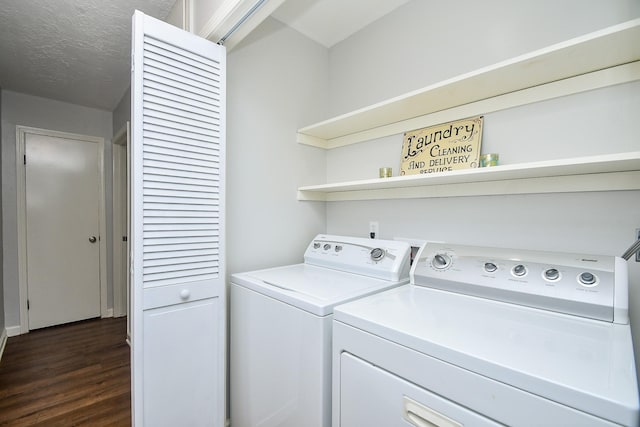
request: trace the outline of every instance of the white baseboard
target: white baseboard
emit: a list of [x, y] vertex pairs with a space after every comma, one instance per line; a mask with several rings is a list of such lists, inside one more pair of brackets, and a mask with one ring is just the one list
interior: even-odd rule
[[11, 337], [21, 335], [22, 333], [20, 324], [16, 326], [6, 327], [6, 331], [7, 337]]
[[2, 332], [0, 334], [0, 362], [6, 345], [7, 339], [7, 333], [6, 328], [3, 328]]

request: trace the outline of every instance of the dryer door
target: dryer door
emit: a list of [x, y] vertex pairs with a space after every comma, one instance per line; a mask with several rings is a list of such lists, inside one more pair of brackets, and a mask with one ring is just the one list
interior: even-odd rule
[[348, 353], [343, 352], [341, 356], [340, 385], [340, 427], [378, 426], [450, 427], [459, 427], [464, 425], [483, 426], [499, 426], [500, 424], [423, 389]]

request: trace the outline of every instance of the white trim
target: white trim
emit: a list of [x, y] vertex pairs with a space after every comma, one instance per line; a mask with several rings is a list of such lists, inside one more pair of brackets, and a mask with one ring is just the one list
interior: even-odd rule
[[297, 200], [324, 201], [364, 200], [410, 198], [475, 196], [482, 195], [545, 193], [640, 190], [640, 151], [632, 152], [533, 162], [484, 168], [467, 169], [429, 174], [423, 174], [335, 183], [313, 186], [299, 187]]
[[16, 167], [18, 242], [18, 275], [20, 303], [20, 333], [29, 333], [27, 302], [28, 291], [26, 253], [27, 249], [26, 232], [26, 193], [25, 170], [23, 161], [25, 153], [25, 140], [27, 134], [78, 140], [99, 144], [99, 151], [98, 166], [100, 181], [100, 192], [99, 221], [100, 237], [99, 241], [100, 257], [100, 302], [101, 316], [106, 318], [108, 313], [107, 300], [107, 264], [106, 260], [107, 246], [105, 194], [104, 159], [104, 138], [70, 133], [17, 125], [16, 130]]
[[134, 188], [142, 183], [142, 165], [136, 163], [139, 156], [138, 151], [142, 149], [142, 126], [143, 120], [142, 103], [136, 100], [142, 100], [143, 79], [140, 71], [136, 72], [136, 67], [141, 68], [143, 64], [143, 41], [145, 26], [145, 16], [142, 12], [135, 10], [132, 25], [132, 49], [131, 98], [131, 127], [129, 157], [130, 176], [130, 212], [131, 218], [129, 239], [130, 243], [130, 263], [129, 272], [131, 289], [129, 294], [131, 307], [129, 320], [130, 326], [130, 333], [129, 340], [131, 349], [130, 354], [131, 378], [131, 398], [132, 426], [140, 426], [144, 425], [143, 410], [143, 393], [144, 389], [142, 372], [143, 354], [144, 349], [142, 340], [143, 328], [142, 303], [142, 286], [135, 286], [142, 281], [141, 261], [135, 247], [131, 242], [138, 241], [142, 236], [140, 229], [142, 225], [141, 215], [136, 210], [135, 192]]
[[17, 326], [6, 327], [6, 331], [7, 337], [19, 336], [20, 335], [23, 333], [20, 325], [15, 325]]
[[127, 142], [128, 122], [126, 122], [113, 137], [112, 140], [112, 144], [117, 145], [125, 145], [126, 147]]
[[8, 337], [6, 328], [4, 328], [0, 334], [0, 362], [2, 359], [3, 353], [6, 345], [7, 339]]
[[385, 188], [365, 190], [340, 191], [323, 193], [301, 194], [297, 200], [334, 202], [344, 201], [379, 200], [454, 197], [504, 195], [566, 193], [640, 190], [640, 172], [632, 171], [630, 172], [617, 172], [598, 174], [541, 177], [512, 180], [459, 183], [398, 188]]
[[121, 203], [125, 200], [126, 194], [122, 194], [121, 188], [123, 184], [122, 180], [126, 178], [126, 155], [128, 135], [128, 121], [116, 134], [113, 139], [112, 148], [113, 152], [112, 159], [112, 174], [113, 178], [112, 193], [112, 201], [113, 213], [112, 217], [113, 245], [112, 251], [113, 255], [112, 271], [113, 283], [113, 304], [112, 315], [116, 317], [120, 317], [127, 314], [127, 303], [122, 304], [123, 297], [126, 295], [126, 282], [125, 273], [126, 267], [122, 261], [123, 257], [122, 236], [127, 235], [126, 226], [126, 219], [122, 218], [121, 212], [124, 208]]

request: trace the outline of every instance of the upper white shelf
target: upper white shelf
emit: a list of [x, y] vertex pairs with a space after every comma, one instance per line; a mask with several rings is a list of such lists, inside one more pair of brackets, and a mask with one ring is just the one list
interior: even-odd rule
[[[406, 94], [298, 130], [298, 142], [325, 148], [331, 148], [413, 129], [391, 126], [397, 123], [451, 109], [491, 98], [503, 97], [514, 92], [522, 92], [544, 85], [589, 74], [598, 74], [597, 82], [584, 83], [572, 81], [569, 88], [555, 89], [535, 96], [523, 95], [520, 104], [624, 82], [640, 79], [640, 18], [591, 33], [455, 77]], [[490, 111], [462, 110], [455, 114], [483, 114]], [[602, 74], [601, 70], [613, 69], [617, 67], [619, 71], [616, 76]], [[518, 101], [505, 100], [503, 108], [518, 105]], [[501, 107], [482, 105], [481, 109], [495, 111]], [[446, 121], [465, 116], [449, 117], [437, 117]], [[371, 129], [390, 128], [377, 134]]]
[[621, 153], [491, 167], [460, 170], [447, 172], [345, 182], [302, 187], [298, 188], [298, 200], [336, 201], [399, 198], [438, 197], [483, 195], [546, 193], [594, 191], [633, 190], [640, 190], [640, 151], [636, 152]]

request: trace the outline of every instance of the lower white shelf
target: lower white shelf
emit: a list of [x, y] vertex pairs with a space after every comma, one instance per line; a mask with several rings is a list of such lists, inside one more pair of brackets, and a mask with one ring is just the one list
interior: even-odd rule
[[337, 201], [470, 196], [489, 195], [576, 192], [637, 190], [640, 186], [640, 152], [632, 152], [546, 161], [428, 174], [364, 180], [300, 187], [298, 191], [298, 200], [309, 201]]

